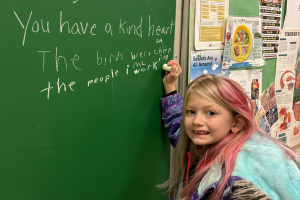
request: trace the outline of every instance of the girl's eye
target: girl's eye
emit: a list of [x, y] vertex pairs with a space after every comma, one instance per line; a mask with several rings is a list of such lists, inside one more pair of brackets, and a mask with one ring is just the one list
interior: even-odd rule
[[206, 113], [210, 116], [214, 116], [216, 113], [212, 111], [209, 111]]
[[187, 110], [187, 114], [194, 114], [196, 113], [192, 110]]

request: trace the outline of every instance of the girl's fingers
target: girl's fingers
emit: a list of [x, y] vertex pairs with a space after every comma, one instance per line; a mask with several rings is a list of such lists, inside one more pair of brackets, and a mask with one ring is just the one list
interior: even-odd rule
[[170, 60], [167, 64], [169, 66], [174, 65], [172, 64], [179, 65], [178, 61], [174, 60]]

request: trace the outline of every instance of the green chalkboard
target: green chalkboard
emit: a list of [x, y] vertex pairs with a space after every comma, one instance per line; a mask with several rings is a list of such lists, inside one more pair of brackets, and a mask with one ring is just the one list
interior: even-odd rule
[[160, 99], [164, 92], [162, 82], [163, 73], [161, 67], [167, 60], [172, 59], [174, 43], [175, 4], [174, 0], [112, 0], [108, 1], [86, 0], [1, 0], [0, 5], [1, 26], [0, 37], [0, 57], [1, 61], [0, 88], [0, 200], [47, 200], [134, 199], [141, 200], [166, 199], [165, 191], [155, 188], [169, 178], [169, 142], [161, 120]]

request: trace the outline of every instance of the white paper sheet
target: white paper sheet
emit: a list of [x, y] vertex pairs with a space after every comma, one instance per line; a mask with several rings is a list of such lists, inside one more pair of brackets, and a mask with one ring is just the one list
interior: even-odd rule
[[290, 28], [300, 28], [300, 1], [298, 0], [287, 0], [287, 3], [286, 14], [283, 28], [285, 29]]
[[225, 22], [228, 16], [229, 0], [196, 0], [196, 7], [195, 14], [196, 12], [195, 21], [195, 49], [197, 50], [220, 49], [224, 49]]

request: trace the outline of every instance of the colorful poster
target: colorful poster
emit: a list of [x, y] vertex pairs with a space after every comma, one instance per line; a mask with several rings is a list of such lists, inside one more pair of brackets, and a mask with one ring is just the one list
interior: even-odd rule
[[263, 91], [260, 98], [262, 107], [264, 108], [266, 115], [266, 116], [268, 123], [270, 126], [271, 127], [277, 122], [278, 118], [278, 112], [276, 99], [275, 92], [275, 87], [273, 83], [267, 88], [267, 89]]
[[264, 111], [263, 107], [261, 107], [256, 116], [255, 119], [258, 126], [259, 127], [265, 132], [269, 134], [270, 134], [270, 127], [267, 120], [266, 119], [265, 111]]
[[229, 0], [210, 0], [212, 1], [204, 0], [196, 0], [196, 5], [195, 28], [195, 50], [224, 49], [225, 22], [228, 16]]
[[204, 74], [213, 74], [217, 76], [222, 76], [229, 77], [229, 70], [221, 70], [223, 54], [223, 50], [208, 50], [206, 51], [192, 51], [191, 54], [191, 62], [189, 70], [189, 80], [190, 82], [196, 78]]
[[260, 102], [259, 98], [262, 90], [261, 88], [262, 78], [262, 70], [260, 69], [256, 69], [252, 70], [246, 70], [230, 71], [229, 78], [236, 81], [237, 82], [243, 87], [247, 95], [248, 95], [251, 100], [252, 104], [254, 108], [254, 114], [256, 115], [260, 106]]
[[262, 45], [263, 57], [266, 58], [275, 58], [277, 57], [278, 49], [280, 34], [281, 21], [282, 7], [282, 0], [260, 0], [260, 14], [262, 25], [262, 37], [263, 41]]
[[262, 49], [261, 26], [261, 18], [237, 17], [229, 17], [227, 21], [226, 34], [226, 38], [224, 50], [224, 55], [222, 69], [245, 67], [260, 66], [265, 65], [265, 62], [262, 56]]
[[276, 65], [275, 88], [276, 92], [277, 106], [279, 117], [278, 123], [276, 123], [274, 130], [271, 127], [271, 136], [276, 137], [290, 146], [294, 146], [300, 143], [300, 136], [299, 132], [300, 124], [300, 41], [300, 29], [282, 29], [280, 33], [279, 53], [278, 54]]

